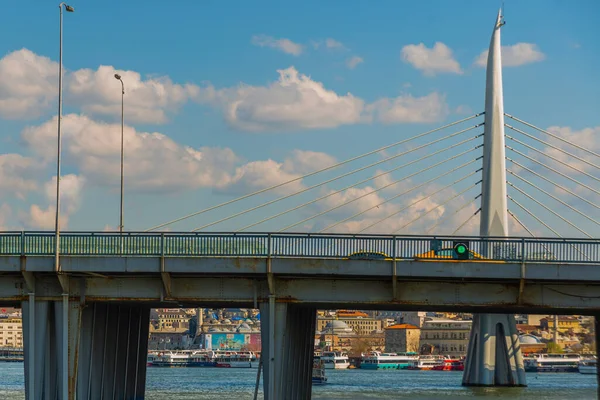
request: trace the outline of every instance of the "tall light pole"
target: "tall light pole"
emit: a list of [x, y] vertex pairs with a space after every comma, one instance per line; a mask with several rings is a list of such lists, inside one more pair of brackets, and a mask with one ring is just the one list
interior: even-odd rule
[[123, 219], [123, 204], [124, 182], [124, 95], [125, 91], [124, 88], [124, 84], [122, 78], [119, 74], [115, 74], [114, 77], [121, 82], [122, 88], [121, 95], [122, 93], [121, 110], [121, 138], [120, 171], [121, 175], [120, 186], [120, 216], [119, 231], [122, 235], [124, 226]]
[[55, 270], [57, 273], [60, 269], [60, 224], [59, 220], [60, 216], [60, 185], [61, 163], [61, 130], [62, 108], [62, 43], [63, 31], [62, 27], [63, 17], [63, 5], [67, 12], [74, 12], [74, 8], [63, 2], [59, 3], [60, 19], [59, 27], [60, 31], [59, 38], [59, 81], [58, 104], [58, 110], [57, 155], [57, 177], [56, 190], [57, 194], [56, 199], [55, 239]]

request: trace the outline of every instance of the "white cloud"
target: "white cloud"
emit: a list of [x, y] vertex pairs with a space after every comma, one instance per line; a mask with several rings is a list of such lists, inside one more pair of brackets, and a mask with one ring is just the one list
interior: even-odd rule
[[291, 154], [283, 163], [283, 170], [292, 173], [307, 174], [336, 164], [337, 160], [332, 156], [323, 152], [319, 152], [300, 150], [293, 150]]
[[[501, 47], [502, 64], [505, 67], [511, 67], [518, 66], [541, 61], [545, 59], [545, 55], [541, 52], [536, 44], [530, 43], [518, 43], [514, 45], [504, 46]], [[484, 50], [477, 58], [475, 62], [476, 66], [485, 67], [487, 66], [488, 50]]]
[[[284, 169], [283, 164], [270, 159], [263, 161], [255, 161], [249, 162], [237, 168], [228, 185], [220, 189], [219, 192], [238, 195], [245, 194], [286, 182], [301, 176], [300, 174], [289, 172]], [[274, 189], [274, 193], [283, 194], [289, 194], [300, 190], [304, 187], [300, 180], [285, 185], [277, 189]]]
[[[76, 105], [84, 112], [93, 115], [121, 117], [121, 84], [114, 77], [115, 72], [121, 75], [125, 85], [125, 117], [128, 121], [144, 123], [166, 123], [168, 112], [175, 112], [192, 97], [198, 97], [199, 87], [191, 84], [175, 84], [167, 77], [142, 79], [139, 72], [116, 70], [111, 66], [100, 66], [97, 70], [82, 69], [71, 72], [63, 68], [64, 80], [64, 103]], [[46, 57], [40, 56], [26, 49], [10, 53], [0, 60], [0, 117], [8, 119], [33, 119], [45, 114], [54, 106], [57, 95], [58, 64]]]
[[214, 91], [212, 101], [222, 107], [228, 123], [237, 128], [252, 131], [304, 129], [317, 128], [330, 128], [360, 122], [362, 112], [364, 108], [364, 101], [349, 93], [345, 95], [339, 95], [332, 91], [325, 89], [322, 83], [314, 81], [309, 77], [299, 73], [293, 66], [283, 70], [278, 70], [279, 80], [265, 87], [242, 85], [236, 88], [231, 88]]
[[36, 189], [37, 185], [36, 177], [42, 167], [34, 159], [23, 156], [19, 154], [0, 154], [0, 197], [12, 196], [23, 199], [27, 193]]
[[251, 42], [255, 45], [262, 47], [268, 47], [277, 49], [287, 54], [291, 54], [295, 56], [299, 56], [303, 51], [303, 46], [290, 40], [285, 38], [277, 39], [271, 36], [262, 34], [253, 36]]
[[332, 38], [327, 38], [325, 41], [325, 46], [330, 49], [344, 49], [345, 47], [342, 43]]
[[323, 83], [312, 80], [309, 76], [299, 73], [293, 66], [283, 70], [278, 70], [279, 80], [267, 86], [257, 86], [243, 85], [233, 88], [216, 89], [210, 86], [202, 90], [197, 101], [213, 104], [221, 108], [228, 123], [235, 128], [250, 131], [275, 131], [324, 128], [333, 128], [338, 126], [376, 121], [386, 123], [425, 123], [438, 121], [448, 114], [444, 96], [434, 92], [422, 97], [414, 97], [410, 95], [404, 95], [394, 98], [384, 98], [366, 106], [364, 100], [349, 93], [341, 95], [324, 87]]
[[440, 121], [448, 115], [448, 109], [444, 96], [435, 92], [422, 97], [414, 97], [410, 95], [405, 95], [394, 98], [385, 98], [378, 100], [367, 107], [369, 111], [373, 114], [378, 121], [388, 124], [395, 123], [427, 123]]
[[[61, 229], [65, 229], [68, 225], [69, 217], [79, 209], [81, 202], [82, 190], [85, 180], [83, 177], [73, 174], [69, 174], [61, 177], [61, 183], [60, 188], [61, 192], [60, 221]], [[56, 208], [55, 204], [56, 198], [56, 176], [55, 176], [44, 185], [44, 193], [46, 198], [50, 204], [45, 209], [35, 204], [30, 206], [29, 215], [24, 224], [30, 227], [40, 229], [53, 229], [55, 225]]]
[[124, 100], [125, 104], [125, 117], [127, 121], [146, 123], [163, 123], [167, 121], [167, 111], [176, 111], [191, 98], [198, 96], [199, 90], [198, 86], [191, 84], [175, 84], [167, 77], [152, 78], [143, 80], [138, 72], [118, 70], [111, 66], [100, 66], [97, 70], [85, 69], [78, 70], [68, 75], [65, 88], [68, 95], [67, 99], [70, 103], [78, 104], [85, 113], [93, 115], [107, 115], [121, 117], [121, 83], [114, 78], [115, 73], [121, 75], [125, 88]]
[[[600, 137], [600, 126], [586, 128], [579, 130], [575, 130], [570, 127], [551, 126], [547, 130], [570, 143], [572, 143], [594, 152], [600, 152], [600, 142], [597, 138]], [[585, 171], [594, 175], [596, 169], [589, 164], [573, 157], [558, 149], [547, 146], [540, 150], [545, 154], [555, 158], [571, 166], [580, 170]], [[593, 164], [598, 164], [598, 160], [587, 152], [576, 148], [556, 139], [549, 137], [543, 138], [556, 147], [579, 157]], [[578, 173], [572, 169], [554, 162], [547, 157], [543, 157], [536, 154], [531, 154], [546, 164], [550, 163], [553, 167], [566, 173], [570, 176]]]
[[469, 115], [473, 114], [473, 110], [467, 105], [459, 105], [454, 109], [454, 113], [459, 114], [465, 115]]
[[346, 65], [349, 69], [353, 69], [360, 64], [364, 62], [363, 58], [355, 55], [355, 56], [352, 57], [346, 60]]
[[[124, 133], [125, 163], [124, 167], [127, 186], [130, 190], [142, 191], [171, 192], [200, 187], [217, 187], [227, 185], [231, 178], [229, 173], [237, 159], [233, 151], [227, 148], [201, 148], [197, 149], [180, 145], [161, 133], [139, 132], [129, 126], [125, 126]], [[110, 124], [97, 122], [85, 116], [71, 114], [63, 117], [63, 154], [65, 163], [76, 165], [81, 173], [97, 184], [105, 186], [113, 186], [120, 184], [120, 141], [121, 129], [120, 124]], [[56, 117], [41, 125], [27, 128], [22, 132], [22, 138], [29, 148], [44, 160], [52, 160], [55, 152], [55, 133]]]
[[0, 117], [7, 119], [31, 119], [40, 116], [52, 106], [57, 95], [58, 87], [58, 64], [46, 57], [40, 56], [26, 49], [22, 49], [8, 54], [0, 60]]
[[12, 215], [12, 211], [10, 206], [8, 204], [4, 203], [0, 205], [0, 231], [5, 231], [12, 230], [8, 228], [8, 218]]
[[423, 71], [424, 75], [429, 76], [433, 76], [437, 73], [452, 73], [461, 74], [462, 72], [460, 65], [454, 58], [451, 49], [442, 42], [436, 42], [433, 48], [429, 49], [422, 43], [415, 45], [411, 44], [403, 47], [401, 54], [403, 61], [408, 63], [417, 69]]

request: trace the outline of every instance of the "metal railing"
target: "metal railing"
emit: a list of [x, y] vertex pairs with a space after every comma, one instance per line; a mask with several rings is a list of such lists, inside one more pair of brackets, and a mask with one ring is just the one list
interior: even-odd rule
[[[470, 252], [476, 259], [480, 256], [487, 261], [578, 263], [600, 263], [600, 239], [529, 238], [519, 237], [496, 237], [385, 235], [248, 233], [145, 233], [129, 232], [124, 234], [103, 232], [62, 232], [59, 252], [64, 256], [153, 256], [176, 257], [284, 257], [307, 258], [346, 258], [355, 253], [370, 253], [383, 259], [405, 260], [434, 257], [430, 252], [434, 239], [443, 252], [437, 254], [450, 257], [454, 241], [468, 241]], [[0, 255], [37, 256], [54, 255], [54, 232], [0, 232]]]

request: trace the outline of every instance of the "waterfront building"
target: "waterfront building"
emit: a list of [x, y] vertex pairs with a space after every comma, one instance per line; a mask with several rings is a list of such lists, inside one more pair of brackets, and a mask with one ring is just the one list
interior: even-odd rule
[[376, 331], [383, 331], [384, 320], [370, 317], [365, 313], [360, 311], [344, 310], [340, 310], [335, 317], [317, 317], [317, 331], [322, 331], [328, 323], [336, 320], [344, 322], [348, 326], [358, 335], [367, 336]]
[[391, 353], [410, 352], [419, 352], [420, 344], [420, 328], [414, 325], [408, 324], [396, 324], [385, 328], [385, 353], [393, 352]]
[[540, 353], [545, 352], [547, 347], [546, 343], [543, 343], [539, 337], [529, 334], [522, 334], [518, 336], [522, 354], [529, 354]]
[[443, 319], [432, 319], [424, 322], [421, 328], [421, 339], [420, 352], [423, 354], [440, 354], [452, 356], [462, 356], [466, 354], [469, 337], [472, 321]]
[[[579, 319], [574, 316], [558, 316], [558, 331], [563, 333], [566, 332], [580, 333], [582, 330]], [[554, 330], [554, 316], [548, 316], [540, 320], [540, 325], [541, 329], [551, 332], [555, 331]]]
[[22, 348], [23, 346], [22, 319], [18, 317], [8, 317], [6, 318], [0, 318], [0, 347]]
[[157, 330], [179, 330], [183, 328], [188, 329], [190, 316], [182, 309], [177, 308], [173, 309], [167, 309], [163, 308], [161, 309], [153, 309], [150, 316], [151, 324]]
[[151, 325], [150, 327], [148, 347], [149, 350], [183, 350], [189, 348], [192, 340], [187, 329], [185, 328], [174, 328], [167, 330], [158, 330]]

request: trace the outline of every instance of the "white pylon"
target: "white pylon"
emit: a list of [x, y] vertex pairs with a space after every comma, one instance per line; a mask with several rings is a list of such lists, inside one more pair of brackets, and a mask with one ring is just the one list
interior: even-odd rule
[[[501, 9], [495, 23], [489, 48], [486, 75], [485, 118], [482, 181], [480, 236], [491, 236], [504, 237], [508, 235], [504, 118], [500, 29], [504, 24]], [[462, 385], [473, 386], [526, 386], [525, 372], [514, 315], [510, 314], [474, 314]], [[482, 246], [481, 251], [484, 256], [489, 256], [490, 246]]]

